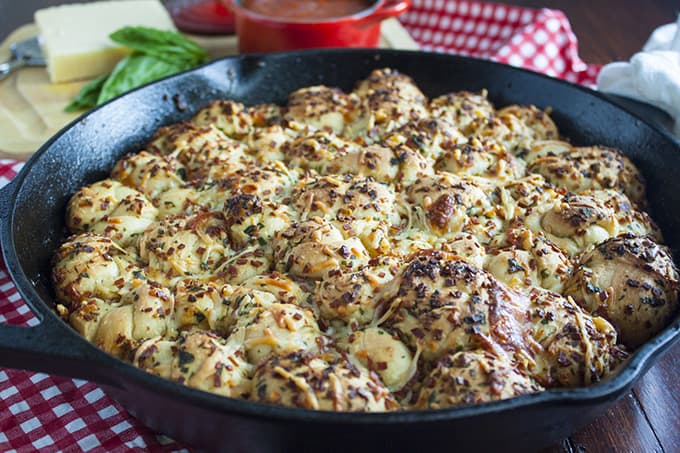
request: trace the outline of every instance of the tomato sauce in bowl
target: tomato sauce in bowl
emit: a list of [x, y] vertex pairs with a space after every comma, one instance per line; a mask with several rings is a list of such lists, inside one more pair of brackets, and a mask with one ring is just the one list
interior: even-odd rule
[[298, 49], [340, 47], [377, 47], [380, 36], [380, 25], [383, 20], [400, 15], [410, 6], [411, 0], [221, 0], [229, 6], [234, 14], [239, 45], [239, 52], [244, 53], [255, 53], [274, 52]]
[[356, 14], [369, 8], [375, 3], [375, 0], [244, 0], [240, 3], [244, 8], [264, 16], [297, 20], [304, 19], [327, 19], [348, 16]]

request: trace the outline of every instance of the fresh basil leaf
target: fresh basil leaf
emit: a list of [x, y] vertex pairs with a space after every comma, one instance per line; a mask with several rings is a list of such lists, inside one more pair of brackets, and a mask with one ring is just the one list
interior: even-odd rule
[[180, 33], [139, 26], [126, 26], [112, 33], [110, 37], [113, 41], [139, 52], [150, 55], [171, 63], [185, 63], [193, 65], [197, 65], [208, 60], [208, 56], [205, 50], [197, 44], [185, 37]]
[[191, 67], [191, 66], [185, 63], [172, 63], [154, 56], [134, 52], [126, 57], [117, 64], [113, 71], [104, 84], [97, 100], [97, 105], [109, 100], [132, 89], [153, 81], [176, 73], [182, 71]]
[[97, 105], [98, 98], [109, 75], [103, 75], [89, 82], [82, 87], [76, 96], [64, 109], [65, 112], [74, 112], [89, 109]]
[[193, 67], [208, 60], [208, 56], [205, 50], [179, 33], [144, 27], [123, 27], [110, 35], [112, 40], [134, 50], [131, 54], [120, 61], [109, 76], [103, 76], [87, 84], [67, 107], [65, 111], [74, 111], [93, 107], [134, 88], [153, 81]]

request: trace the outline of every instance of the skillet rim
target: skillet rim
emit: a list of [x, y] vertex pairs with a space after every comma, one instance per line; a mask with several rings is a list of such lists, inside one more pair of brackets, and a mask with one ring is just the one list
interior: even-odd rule
[[[7, 203], [6, 221], [2, 226], [2, 251], [9, 273], [19, 292], [41, 323], [63, 332], [69, 339], [120, 377], [117, 381], [128, 379], [165, 397], [177, 397], [208, 408], [243, 416], [290, 422], [314, 422], [364, 425], [446, 421], [468, 417], [482, 416], [510, 410], [558, 404], [570, 405], [588, 403], [593, 405], [622, 397], [659, 357], [680, 339], [680, 314], [663, 330], [633, 353], [612, 378], [588, 387], [550, 389], [537, 393], [494, 402], [435, 410], [414, 410], [380, 413], [326, 412], [272, 405], [218, 395], [196, 389], [153, 375], [102, 351], [72, 330], [42, 299], [20, 265], [13, 234], [14, 216], [18, 195], [28, 174], [42, 156], [48, 153], [57, 140], [96, 112], [121, 98], [153, 86], [201, 74], [228, 61], [264, 61], [275, 59], [311, 58], [323, 54], [337, 55], [354, 54], [369, 57], [377, 55], [390, 55], [404, 59], [413, 57], [464, 61], [473, 60], [480, 64], [543, 79], [548, 83], [560, 85], [567, 89], [581, 91], [595, 100], [615, 108], [635, 121], [641, 122], [680, 152], [680, 142], [652, 120], [638, 116], [601, 93], [585, 87], [528, 70], [483, 59], [430, 52], [381, 49], [315, 49], [269, 54], [250, 54], [225, 57], [184, 72], [144, 85], [87, 112], [64, 127], [41, 146], [25, 164], [19, 173], [1, 192]], [[106, 387], [111, 385], [94, 378], [91, 382]], [[131, 389], [130, 385], [120, 384], [122, 390]]]

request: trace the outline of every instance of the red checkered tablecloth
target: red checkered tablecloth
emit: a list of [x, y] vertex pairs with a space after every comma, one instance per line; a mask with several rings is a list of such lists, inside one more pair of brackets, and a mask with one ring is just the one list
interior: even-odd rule
[[[141, 425], [96, 385], [83, 381], [23, 371], [0, 369], [0, 451], [90, 451], [101, 452], [146, 451], [187, 451], [182, 445]], [[414, 0], [411, 9], [401, 17], [401, 21], [422, 49], [480, 57], [530, 69], [577, 83], [593, 87], [600, 66], [585, 64], [578, 56], [577, 42], [566, 16], [560, 11], [548, 9], [530, 9], [507, 5], [472, 1]], [[37, 324], [37, 320], [21, 299], [7, 273], [4, 263], [0, 258], [0, 323], [18, 324], [29, 326]], [[21, 168], [21, 163], [0, 160], [0, 188], [12, 179]]]
[[594, 88], [600, 66], [583, 63], [578, 54], [578, 43], [565, 14], [559, 10], [526, 8], [510, 5], [472, 1], [414, 0], [412, 6], [400, 19], [405, 27], [423, 50], [427, 50], [465, 55], [490, 59], [515, 66], [522, 67]]

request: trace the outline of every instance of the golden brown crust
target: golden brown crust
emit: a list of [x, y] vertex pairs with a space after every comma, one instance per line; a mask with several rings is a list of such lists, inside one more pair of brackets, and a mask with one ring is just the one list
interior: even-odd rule
[[294, 91], [289, 96], [286, 112], [284, 116], [284, 121], [301, 123], [312, 128], [326, 130], [339, 134], [343, 132], [347, 123], [351, 122], [356, 113], [357, 105], [359, 101], [358, 97], [347, 95], [341, 89], [322, 86], [311, 86]]
[[315, 355], [301, 351], [283, 356], [274, 356], [259, 366], [255, 373], [253, 399], [257, 401], [316, 410], [350, 411], [359, 412], [383, 412], [397, 409], [398, 404], [376, 376], [368, 371], [362, 366], [353, 364], [343, 356], [336, 354]]
[[425, 361], [435, 360], [450, 350], [467, 350], [474, 348], [501, 349], [516, 352], [523, 350], [530, 351], [533, 345], [529, 341], [524, 319], [522, 313], [527, 303], [526, 299], [502, 285], [489, 273], [450, 253], [435, 251], [423, 251], [414, 255], [398, 275], [386, 285], [381, 295], [378, 324], [386, 326], [397, 332], [414, 350], [420, 350]]
[[644, 237], [637, 237], [626, 234], [603, 242], [582, 256], [578, 266], [566, 287], [565, 293], [571, 296], [587, 311], [597, 314], [611, 321], [620, 333], [621, 341], [626, 345], [633, 348], [642, 344], [663, 328], [680, 307], [679, 292], [680, 285], [678, 272], [667, 249]]
[[472, 351], [468, 352], [460, 352], [443, 357], [429, 375], [425, 378], [415, 406], [420, 409], [441, 409], [454, 406], [478, 404], [537, 392], [544, 389], [530, 377], [521, 373], [514, 368], [509, 360], [502, 355], [496, 355], [487, 351]]
[[446, 94], [433, 99], [430, 104], [430, 109], [433, 116], [444, 119], [462, 131], [467, 131], [468, 126], [474, 121], [481, 118], [490, 118], [494, 113], [494, 107], [487, 98], [487, 92], [475, 93], [464, 91]]
[[570, 297], [566, 298], [554, 293], [533, 288], [530, 294], [531, 301], [528, 312], [532, 325], [532, 337], [542, 346], [528, 366], [537, 380], [547, 386], [557, 385], [571, 387], [599, 382], [614, 367], [617, 361], [615, 347], [617, 336], [613, 326], [603, 318], [590, 316], [577, 305]]
[[475, 138], [471, 138], [464, 143], [455, 145], [439, 156], [435, 165], [435, 169], [460, 175], [479, 176], [502, 180], [514, 180], [524, 176], [523, 162], [509, 154], [504, 147], [492, 140], [482, 140]]
[[195, 114], [192, 120], [193, 123], [200, 126], [209, 126], [213, 125], [226, 135], [232, 138], [239, 139], [247, 135], [253, 128], [255, 120], [253, 116], [243, 104], [228, 100], [220, 100], [212, 103]]
[[571, 147], [559, 153], [546, 155], [529, 161], [528, 172], [541, 174], [550, 183], [573, 192], [580, 192], [591, 189], [613, 189], [628, 196], [634, 202], [644, 206], [645, 200], [644, 180], [639, 172], [627, 157], [618, 150], [602, 146], [593, 146], [591, 147]]
[[318, 410], [367, 411], [440, 408], [488, 402], [553, 388], [587, 385], [607, 378], [626, 355], [623, 345], [635, 347], [663, 328], [678, 307], [678, 276], [656, 226], [643, 209], [646, 204], [643, 179], [631, 161], [620, 152], [600, 146], [576, 147], [562, 140], [548, 110], [515, 104], [496, 110], [485, 93], [453, 92], [428, 100], [411, 78], [390, 68], [375, 70], [350, 93], [328, 86], [304, 87], [290, 94], [287, 104], [246, 106], [232, 100], [216, 100], [197, 112], [191, 121], [162, 127], [142, 151], [121, 157], [107, 179], [79, 188], [68, 204], [65, 223], [73, 235], [54, 253], [52, 274], [60, 315], [96, 346], [151, 373], [219, 395]]

